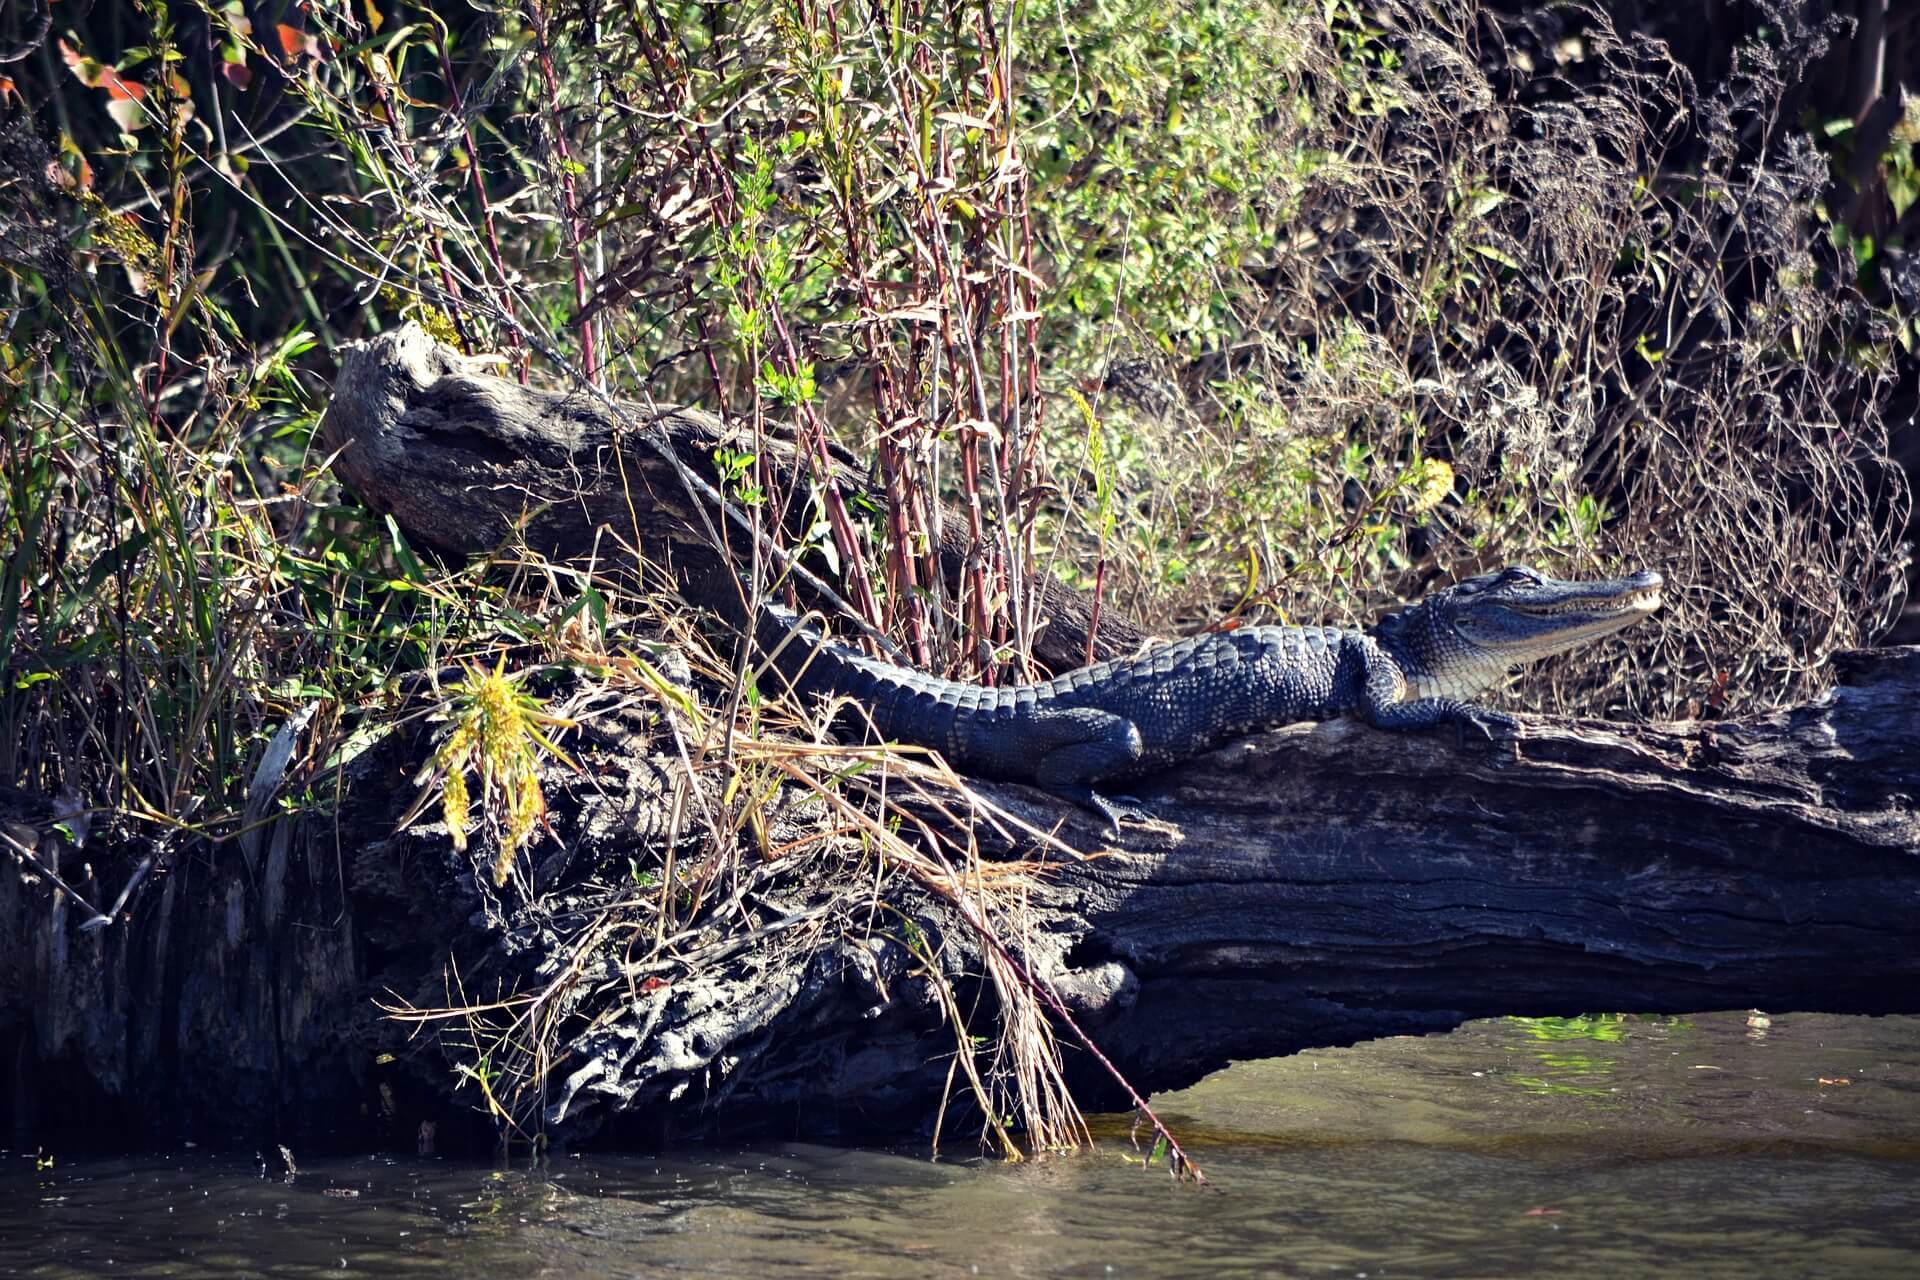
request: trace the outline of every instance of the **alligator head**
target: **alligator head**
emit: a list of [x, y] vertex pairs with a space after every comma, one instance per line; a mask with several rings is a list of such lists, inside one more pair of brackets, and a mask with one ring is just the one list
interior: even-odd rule
[[1425, 598], [1419, 604], [1382, 619], [1371, 634], [1397, 661], [1414, 697], [1466, 698], [1498, 682], [1513, 665], [1557, 653], [1630, 625], [1660, 607], [1663, 581], [1657, 572], [1641, 571], [1624, 578], [1591, 582], [1558, 581], [1521, 565], [1467, 579]]

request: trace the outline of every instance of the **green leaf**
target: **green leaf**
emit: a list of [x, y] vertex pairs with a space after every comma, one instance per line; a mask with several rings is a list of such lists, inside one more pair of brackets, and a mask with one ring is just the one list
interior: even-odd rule
[[1896, 218], [1904, 218], [1908, 210], [1920, 197], [1920, 171], [1910, 167], [1896, 167], [1888, 173], [1886, 185], [1888, 197], [1893, 207]]
[[403, 571], [411, 581], [418, 583], [426, 581], [427, 576], [411, 549], [393, 516], [386, 513], [384, 520], [389, 532], [395, 555]]
[[1470, 218], [1480, 218], [1507, 201], [1508, 197], [1505, 193], [1497, 191], [1482, 190], [1473, 192], [1465, 210]]
[[322, 771], [333, 769], [344, 765], [361, 755], [387, 736], [398, 726], [396, 721], [363, 723], [328, 756], [322, 766]]

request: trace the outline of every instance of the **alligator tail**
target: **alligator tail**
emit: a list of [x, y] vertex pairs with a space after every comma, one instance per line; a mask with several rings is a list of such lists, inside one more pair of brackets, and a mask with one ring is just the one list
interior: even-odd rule
[[756, 641], [761, 654], [791, 689], [819, 697], [846, 697], [856, 704], [883, 737], [946, 749], [961, 702], [978, 700], [979, 690], [919, 671], [872, 659], [830, 638], [781, 605], [764, 605], [755, 623]]

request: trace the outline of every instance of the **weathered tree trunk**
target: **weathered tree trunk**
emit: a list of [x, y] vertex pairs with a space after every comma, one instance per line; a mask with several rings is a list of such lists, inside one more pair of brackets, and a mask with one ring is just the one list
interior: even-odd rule
[[[1058, 986], [1122, 1069], [1143, 1090], [1184, 1084], [1230, 1060], [1452, 1025], [1475, 1016], [1596, 1010], [1672, 1011], [1735, 1006], [1875, 1012], [1920, 1012], [1920, 650], [1857, 655], [1843, 685], [1822, 703], [1743, 722], [1632, 727], [1532, 721], [1517, 764], [1436, 736], [1389, 735], [1348, 721], [1272, 732], [1196, 759], [1143, 793], [1161, 823], [1127, 830], [1121, 853], [1057, 868], [1041, 889], [1032, 967]], [[585, 1095], [656, 1105], [712, 1067], [734, 1107], [831, 1112], [836, 1102], [923, 1107], [944, 1080], [932, 1006], [915, 1000], [876, 1017], [874, 984], [844, 980], [849, 961], [796, 952], [791, 973], [757, 972], [724, 998], [688, 1000], [681, 1060], [668, 1064], [654, 1035], [579, 1045], [573, 1084]], [[496, 477], [464, 475], [444, 454], [519, 469], [511, 492], [574, 492], [613, 469], [536, 396], [495, 378], [421, 379], [402, 338], [371, 343], [347, 363], [330, 421], [345, 473], [410, 529], [443, 529], [438, 512], [476, 490], [503, 492]], [[988, 789], [1088, 849], [1103, 842], [1084, 816], [1022, 787]], [[653, 536], [684, 543], [683, 506], [662, 478]], [[966, 929], [935, 901], [914, 908], [964, 956], [975, 946]], [[385, 380], [384, 410], [343, 413], [360, 383]], [[499, 540], [504, 511], [473, 515], [467, 547]], [[1048, 627], [1068, 656], [1079, 650], [1078, 609]], [[357, 450], [390, 482], [364, 482], [345, 460]], [[786, 987], [795, 995], [771, 1002], [748, 995]], [[711, 424], [676, 409], [667, 422]], [[752, 1068], [730, 1062], [751, 1045]], [[394, 369], [410, 370], [397, 400]]]
[[[1817, 702], [1741, 721], [1637, 726], [1528, 718], [1517, 761], [1443, 735], [1389, 734], [1352, 722], [1294, 726], [1227, 745], [1136, 789], [1159, 821], [1130, 825], [1100, 858], [1053, 861], [1037, 882], [1021, 955], [1139, 1090], [1180, 1086], [1229, 1061], [1449, 1026], [1485, 1015], [1741, 1008], [1920, 1013], [1920, 648], [1847, 654], [1836, 689]], [[304, 834], [289, 858], [207, 849], [134, 901], [131, 918], [81, 938], [49, 916], [49, 889], [0, 890], [0, 1036], [22, 1097], [60, 1081], [132, 1112], [161, 1105], [219, 1127], [166, 1093], [222, 1092], [233, 1131], [317, 1131], [316, 1112], [363, 1107], [379, 1050], [420, 1057], [423, 1043], [375, 1014], [371, 998], [390, 992], [424, 1006], [445, 1000], [450, 963], [467, 979], [566, 999], [543, 1116], [562, 1136], [608, 1123], [625, 1135], [753, 1128], [843, 1136], [926, 1124], [947, 1087], [953, 1038], [904, 941], [909, 920], [960, 982], [982, 971], [981, 943], [948, 902], [897, 881], [880, 913], [852, 886], [869, 929], [852, 929], [832, 886], [795, 889], [777, 860], [742, 874], [732, 914], [759, 927], [713, 949], [696, 972], [665, 958], [637, 969], [617, 947], [562, 967], [558, 949], [614, 900], [568, 889], [503, 931], [488, 927], [470, 865], [431, 827], [391, 834], [423, 743], [391, 741], [354, 774], [339, 830]], [[607, 426], [599, 412], [465, 371], [403, 332], [348, 354], [327, 426], [345, 475], [417, 540], [457, 552], [491, 547], [518, 521], [533, 544], [558, 555], [590, 548], [596, 524], [635, 528], [649, 554], [704, 555], [669, 467]], [[584, 728], [587, 775], [557, 779], [550, 796], [556, 832], [535, 883], [577, 887], [594, 865], [620, 869], [669, 839], [653, 801], [671, 790], [675, 755], [616, 718]], [[982, 784], [981, 793], [1085, 850], [1110, 844], [1087, 816], [1027, 787]], [[400, 1117], [466, 1105], [429, 1094], [454, 1079], [436, 1057], [399, 1097]], [[718, 426], [688, 410], [660, 419], [694, 465]], [[1069, 1073], [1089, 1105], [1119, 1100], [1088, 1056], [1068, 1048]], [[226, 1005], [231, 1026], [259, 1023], [270, 1049], [204, 1034]], [[1071, 595], [1057, 590], [1056, 642], [1076, 653]], [[23, 827], [49, 825], [19, 802]]]

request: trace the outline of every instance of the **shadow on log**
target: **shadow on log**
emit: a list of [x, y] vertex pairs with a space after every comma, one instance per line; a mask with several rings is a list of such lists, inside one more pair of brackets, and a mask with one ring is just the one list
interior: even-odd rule
[[[1817, 702], [1739, 721], [1632, 726], [1528, 717], [1517, 762], [1440, 735], [1388, 734], [1348, 721], [1290, 727], [1229, 744], [1136, 789], [1156, 818], [1109, 842], [1085, 814], [1028, 787], [981, 784], [981, 795], [1100, 857], [1052, 861], [1035, 882], [1023, 957], [1141, 1092], [1180, 1087], [1229, 1062], [1510, 1014], [1727, 1009], [1920, 1013], [1920, 648], [1845, 654], [1837, 687]], [[0, 961], [10, 979], [0, 1018], [17, 1120], [59, 1080], [127, 1116], [163, 1108], [194, 1134], [323, 1133], [323, 1109], [377, 1131], [381, 1106], [402, 1116], [458, 1113], [445, 1063], [371, 1008], [376, 995], [437, 1004], [450, 964], [501, 989], [555, 988], [558, 942], [609, 909], [591, 874], [687, 838], [655, 820], [680, 764], [645, 729], [611, 716], [582, 729], [587, 777], [556, 777], [550, 795], [557, 837], [533, 877], [554, 893], [536, 912], [489, 924], [483, 887], [440, 829], [392, 832], [425, 742], [392, 740], [355, 770], [338, 834], [305, 832], [277, 873], [232, 848], [201, 851], [133, 902], [129, 918], [83, 937], [49, 914], [52, 890], [9, 882], [0, 896]], [[542, 1117], [561, 1139], [603, 1129], [622, 1139], [755, 1130], [847, 1137], [928, 1125], [948, 1085], [953, 1036], [899, 929], [847, 926], [870, 887], [796, 889], [777, 860], [742, 874], [729, 909], [753, 924], [697, 975], [600, 953], [567, 972], [568, 1007]], [[404, 329], [347, 355], [326, 426], [341, 474], [418, 541], [459, 553], [496, 547], [519, 524], [534, 547], [561, 555], [595, 547], [598, 526], [638, 530], [643, 549], [697, 575], [722, 568], [687, 523], [698, 516], [663, 456], [579, 401], [484, 376]], [[879, 914], [927, 938], [956, 982], [982, 972], [980, 942], [950, 904], [902, 883]], [[653, 418], [687, 467], [704, 467], [720, 426], [705, 414], [671, 409]], [[1084, 602], [1050, 586], [1048, 635], [1069, 659], [1084, 641]], [[1068, 1076], [1089, 1107], [1121, 1101], [1085, 1054], [1066, 1048]], [[44, 807], [15, 796], [11, 829], [43, 842], [51, 825]], [[260, 1031], [224, 1042], [194, 1030], [224, 1000], [228, 1026]], [[405, 1087], [377, 1077], [380, 1052], [417, 1065]], [[175, 890], [190, 870], [205, 890], [187, 903]], [[820, 821], [793, 806], [781, 822]]]

